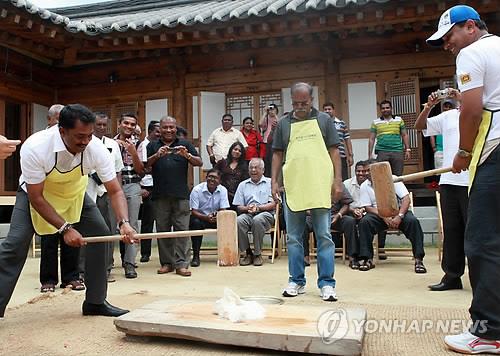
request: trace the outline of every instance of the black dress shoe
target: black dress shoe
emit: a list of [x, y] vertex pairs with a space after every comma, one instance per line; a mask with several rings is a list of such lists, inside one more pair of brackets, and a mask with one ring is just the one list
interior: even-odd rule
[[127, 263], [125, 263], [125, 267], [124, 268], [125, 272], [125, 276], [128, 280], [129, 279], [137, 278], [137, 273], [133, 264]]
[[110, 304], [105, 300], [103, 304], [95, 304], [89, 303], [85, 300], [82, 306], [82, 315], [92, 315], [116, 317], [120, 316], [129, 312], [129, 310], [122, 309], [114, 306]]
[[142, 263], [146, 263], [150, 261], [150, 257], [148, 256], [141, 256], [140, 261]]
[[198, 256], [193, 256], [192, 260], [190, 265], [192, 266], [190, 267], [199, 267], [200, 265], [200, 257]]
[[460, 279], [455, 281], [451, 281], [451, 282], [446, 281], [442, 281], [439, 283], [434, 285], [430, 285], [429, 288], [432, 291], [443, 291], [457, 289], [463, 289], [462, 283]]

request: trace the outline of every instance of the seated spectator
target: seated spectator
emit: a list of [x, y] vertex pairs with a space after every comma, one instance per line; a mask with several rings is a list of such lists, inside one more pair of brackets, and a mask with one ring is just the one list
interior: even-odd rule
[[250, 117], [246, 117], [243, 121], [243, 126], [241, 131], [248, 145], [246, 151], [245, 160], [249, 161], [253, 158], [260, 158], [264, 159], [265, 155], [266, 147], [263, 141], [262, 137], [259, 132], [254, 129], [254, 120]]
[[377, 205], [375, 197], [375, 193], [372, 186], [370, 171], [368, 166], [367, 175], [367, 180], [361, 185], [360, 194], [361, 204], [365, 207], [366, 213], [364, 217], [359, 221], [358, 227], [359, 231], [360, 253], [359, 252], [360, 263], [359, 270], [363, 271], [367, 271], [375, 266], [373, 262], [373, 248], [372, 244], [374, 235], [382, 231], [389, 229], [400, 229], [410, 241], [412, 245], [413, 255], [415, 259], [415, 273], [426, 273], [427, 271], [423, 263], [423, 259], [425, 255], [423, 244], [424, 237], [420, 223], [409, 209], [410, 203], [409, 193], [403, 182], [395, 183], [395, 190], [399, 203], [399, 213], [392, 217], [385, 218], [378, 215]]
[[[229, 204], [227, 190], [224, 186], [220, 185], [220, 172], [215, 169], [210, 169], [207, 174], [206, 181], [195, 186], [192, 190], [190, 196], [190, 206], [191, 212], [189, 230], [202, 230], [208, 228], [217, 228], [216, 217], [218, 211], [229, 208]], [[193, 255], [191, 263], [192, 268], [200, 266], [200, 252], [203, 236], [191, 236], [192, 243]]]
[[[250, 178], [240, 183], [236, 192], [233, 203], [241, 214], [237, 219], [239, 249], [241, 253], [246, 253], [245, 257], [240, 260], [240, 265], [244, 266], [249, 265], [253, 262], [254, 266], [260, 266], [264, 263], [261, 254], [264, 236], [266, 232], [274, 223], [274, 219], [273, 212], [275, 208], [275, 203], [271, 194], [271, 179], [263, 176], [264, 170], [264, 161], [260, 158], [253, 158], [249, 164], [249, 170]], [[250, 247], [248, 232], [252, 232], [254, 244], [254, 248], [253, 255], [247, 251]]]
[[236, 142], [231, 145], [226, 159], [219, 161], [215, 168], [221, 172], [221, 184], [227, 189], [229, 202], [231, 206], [231, 209], [237, 211], [236, 206], [233, 205], [233, 199], [239, 184], [249, 177], [248, 172], [248, 165], [245, 159], [245, 148], [240, 142]]
[[[366, 172], [368, 164], [366, 161], [358, 161], [355, 166], [355, 176], [344, 181], [343, 184], [351, 196], [353, 201], [349, 205], [349, 215], [355, 218], [357, 224], [362, 217], [364, 216], [365, 210], [361, 204], [360, 195], [360, 189], [361, 185], [366, 179]], [[349, 264], [352, 269], [358, 269], [359, 267], [358, 257], [359, 253], [359, 239], [357, 235], [353, 241], [347, 240], [347, 252], [350, 262]]]

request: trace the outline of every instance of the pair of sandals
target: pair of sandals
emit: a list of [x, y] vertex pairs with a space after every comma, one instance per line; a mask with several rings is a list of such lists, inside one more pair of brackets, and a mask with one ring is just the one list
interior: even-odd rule
[[368, 271], [371, 269], [375, 268], [375, 265], [372, 260], [368, 259], [370, 260], [365, 260], [360, 262], [359, 266], [359, 270], [362, 271]]
[[[82, 291], [86, 289], [86, 288], [84, 284], [81, 280], [75, 280], [67, 283], [61, 283], [61, 288], [71, 288], [71, 290], [78, 291]], [[50, 282], [42, 284], [40, 289], [41, 293], [54, 292], [55, 292], [56, 284], [51, 282]]]

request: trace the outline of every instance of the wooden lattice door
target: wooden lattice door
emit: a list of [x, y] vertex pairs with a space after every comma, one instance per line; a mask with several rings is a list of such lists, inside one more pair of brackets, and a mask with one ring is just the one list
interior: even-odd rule
[[422, 141], [421, 136], [418, 131], [413, 128], [420, 110], [419, 106], [420, 102], [419, 87], [419, 83], [418, 78], [409, 78], [407, 79], [400, 79], [387, 82], [387, 96], [392, 104], [393, 114], [399, 116], [404, 120], [409, 138], [409, 142], [411, 150], [411, 157], [409, 161], [405, 161], [405, 173], [409, 173], [423, 170], [422, 145]]

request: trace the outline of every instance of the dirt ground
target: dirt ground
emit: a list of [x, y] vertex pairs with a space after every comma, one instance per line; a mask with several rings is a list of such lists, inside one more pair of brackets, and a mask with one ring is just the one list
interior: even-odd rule
[[[261, 350], [205, 344], [189, 341], [143, 337], [128, 337], [114, 329], [113, 318], [80, 316], [84, 293], [58, 289], [55, 293], [39, 294], [38, 274], [39, 259], [28, 258], [27, 262], [8, 308], [5, 318], [0, 319], [0, 339], [2, 343], [2, 354], [34, 355], [107, 355], [113, 353], [128, 355], [142, 353], [152, 355], [230, 355], [251, 355], [285, 354]], [[351, 270], [337, 259], [336, 271], [338, 302], [331, 306], [360, 306], [367, 309], [369, 319], [391, 318], [396, 319], [467, 319], [467, 310], [472, 295], [467, 277], [463, 278], [464, 290], [440, 292], [428, 292], [427, 285], [438, 282], [442, 274], [435, 249], [427, 249], [426, 265], [429, 272], [423, 276], [413, 273], [413, 261], [409, 258], [391, 258], [378, 264], [374, 270], [363, 272]], [[201, 268], [192, 268], [193, 277], [187, 278], [173, 274], [157, 275], [158, 259], [154, 251], [154, 257], [149, 263], [141, 264], [137, 270], [139, 278], [131, 280], [125, 279], [121, 269], [112, 270], [118, 281], [109, 284], [108, 301], [123, 308], [134, 309], [157, 300], [184, 297], [197, 297], [215, 301], [222, 296], [224, 287], [229, 287], [242, 296], [281, 296], [281, 290], [286, 284], [288, 275], [286, 256], [272, 265], [268, 263], [261, 267], [235, 267], [217, 268], [214, 256], [203, 256]], [[449, 354], [442, 343], [443, 333], [431, 331], [426, 333], [392, 334], [368, 333], [365, 338], [363, 355], [374, 355]], [[285, 300], [288, 304], [323, 305], [316, 284], [316, 265], [307, 268], [308, 283], [305, 295]]]

